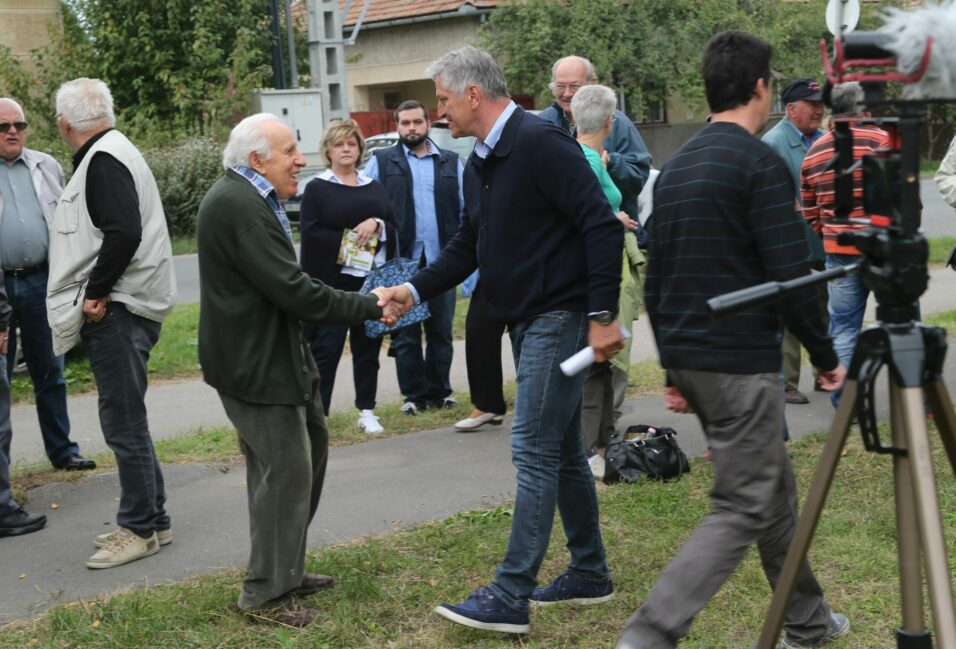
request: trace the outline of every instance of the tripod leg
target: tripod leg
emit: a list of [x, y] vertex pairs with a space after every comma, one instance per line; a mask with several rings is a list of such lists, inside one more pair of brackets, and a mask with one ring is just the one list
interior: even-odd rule
[[928, 587], [938, 645], [942, 649], [956, 649], [956, 616], [945, 544], [922, 399], [923, 391], [916, 387], [900, 388], [900, 400], [902, 407], [902, 416], [914, 495], [924, 558], [926, 565]]
[[[904, 455], [893, 455], [895, 494], [897, 538], [902, 618], [902, 627], [897, 631], [898, 649], [911, 648], [932, 649], [932, 641], [924, 620], [922, 584], [920, 557], [920, 540], [910, 458]], [[892, 441], [894, 447], [904, 450], [907, 446], [904, 412], [900, 387], [890, 378], [890, 402]]]
[[757, 649], [773, 649], [777, 644], [799, 573], [803, 565], [848, 435], [852, 413], [855, 407], [858, 384], [856, 380], [847, 380], [844, 386], [839, 406], [834, 417], [830, 432], [811, 484], [774, 592], [772, 601], [758, 641]]
[[926, 386], [926, 393], [945, 449], [954, 475], [956, 475], [956, 415], [945, 384], [943, 380], [939, 379]]

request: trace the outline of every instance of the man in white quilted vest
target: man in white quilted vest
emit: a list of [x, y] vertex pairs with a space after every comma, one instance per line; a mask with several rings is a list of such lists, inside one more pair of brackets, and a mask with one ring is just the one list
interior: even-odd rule
[[55, 354], [63, 354], [81, 340], [87, 353], [99, 393], [99, 417], [104, 438], [116, 457], [121, 489], [116, 530], [95, 537], [97, 551], [85, 564], [92, 569], [112, 568], [156, 553], [172, 539], [162, 474], [156, 458], [149, 429], [144, 398], [147, 387], [147, 360], [159, 336], [162, 322], [176, 302], [170, 242], [163, 208], [153, 175], [137, 148], [116, 129], [111, 92], [101, 80], [81, 78], [62, 84], [56, 95], [57, 125], [62, 138], [75, 151], [73, 176], [65, 187], [55, 213], [50, 245], [47, 304]]

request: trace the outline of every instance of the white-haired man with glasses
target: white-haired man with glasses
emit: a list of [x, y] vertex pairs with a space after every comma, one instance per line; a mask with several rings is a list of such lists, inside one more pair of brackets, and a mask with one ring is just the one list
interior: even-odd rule
[[71, 441], [62, 356], [54, 355], [45, 302], [47, 289], [49, 245], [55, 207], [63, 189], [64, 177], [59, 163], [48, 154], [25, 147], [28, 127], [24, 111], [18, 102], [10, 98], [0, 98], [0, 263], [4, 272], [4, 284], [11, 309], [9, 339], [6, 354], [6, 378], [11, 380], [18, 346], [22, 351], [33, 385], [37, 414], [46, 453], [53, 467], [64, 470], [89, 470], [97, 467], [94, 461], [81, 457], [78, 444]]

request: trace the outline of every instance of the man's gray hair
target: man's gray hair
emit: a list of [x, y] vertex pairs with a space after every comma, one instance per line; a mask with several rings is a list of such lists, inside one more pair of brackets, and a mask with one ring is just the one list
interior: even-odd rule
[[488, 52], [471, 46], [465, 46], [446, 53], [428, 67], [425, 72], [432, 80], [441, 79], [441, 84], [456, 95], [463, 95], [470, 84], [477, 86], [488, 99], [497, 99], [509, 97], [504, 76], [501, 70]]
[[262, 126], [269, 122], [282, 122], [276, 115], [269, 113], [257, 113], [245, 118], [234, 127], [231, 132], [223, 152], [222, 164], [225, 170], [238, 166], [249, 167], [249, 155], [255, 151], [263, 161], [271, 158], [272, 154], [270, 143], [263, 131]]
[[853, 81], [839, 84], [834, 86], [831, 92], [831, 104], [833, 116], [852, 116], [860, 114], [865, 111], [864, 101], [865, 97], [865, 93], [862, 86], [859, 82]]
[[113, 101], [110, 90], [104, 82], [98, 79], [78, 78], [61, 85], [56, 95], [56, 111], [58, 116], [62, 116], [73, 129], [80, 133], [85, 133], [98, 128], [115, 126], [115, 116], [113, 110]]
[[585, 77], [588, 82], [597, 82], [597, 77], [596, 70], [593, 64], [586, 58], [575, 55], [572, 55], [556, 60], [552, 67], [551, 86], [554, 83], [556, 75], [556, 71], [559, 65], [567, 61], [576, 61], [583, 65], [585, 69]]
[[0, 106], [6, 105], [13, 108], [15, 110], [22, 116], [25, 118], [25, 113], [21, 105], [16, 101], [11, 98], [4, 97], [0, 97]]
[[613, 116], [616, 106], [616, 97], [614, 91], [606, 86], [598, 85], [587, 85], [580, 88], [574, 95], [571, 102], [571, 110], [578, 133], [583, 134], [590, 134], [599, 133], [603, 128], [608, 118]]

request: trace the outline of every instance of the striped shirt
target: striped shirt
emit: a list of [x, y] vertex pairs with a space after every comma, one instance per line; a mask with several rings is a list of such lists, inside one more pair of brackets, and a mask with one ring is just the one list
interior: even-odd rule
[[[834, 147], [834, 131], [830, 131], [817, 141], [808, 152], [801, 169], [801, 197], [804, 219], [818, 235], [822, 235], [825, 253], [859, 255], [857, 247], [840, 245], [836, 239], [840, 232], [863, 229], [864, 225], [834, 223], [835, 192], [834, 171], [825, 169], [836, 154]], [[874, 150], [891, 146], [890, 136], [887, 132], [872, 125], [853, 125], [851, 129], [853, 137], [853, 160], [857, 161]], [[853, 218], [862, 218], [866, 216], [863, 209], [863, 172], [861, 168], [853, 171], [853, 208], [849, 216]]]
[[745, 374], [780, 372], [782, 329], [784, 323], [810, 351], [813, 364], [829, 371], [838, 363], [824, 329], [815, 286], [789, 294], [778, 303], [719, 319], [712, 317], [706, 303], [709, 298], [771, 280], [787, 280], [809, 273], [803, 225], [795, 210], [793, 180], [782, 159], [770, 147], [733, 122], [713, 122], [687, 142], [663, 167], [654, 187], [654, 210], [648, 222], [649, 258], [646, 285], [646, 302], [664, 368]]

